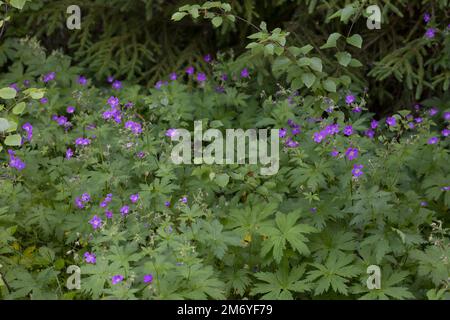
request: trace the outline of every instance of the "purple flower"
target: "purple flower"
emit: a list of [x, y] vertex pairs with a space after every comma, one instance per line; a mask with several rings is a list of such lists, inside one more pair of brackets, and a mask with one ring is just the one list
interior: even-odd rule
[[136, 122], [131, 121], [127, 121], [125, 124], [125, 128], [130, 130], [136, 135], [142, 133], [142, 128], [141, 124], [140, 124]]
[[144, 283], [151, 283], [153, 281], [153, 277], [152, 274], [146, 274], [148, 275], [144, 275], [143, 279]]
[[432, 116], [433, 116], [438, 113], [438, 109], [434, 107], [429, 110], [429, 115]]
[[428, 23], [431, 19], [431, 15], [427, 12], [423, 15], [423, 19], [425, 23]]
[[81, 75], [78, 77], [78, 82], [79, 84], [84, 86], [85, 85], [87, 84], [87, 78]]
[[440, 189], [443, 191], [450, 191], [450, 186], [445, 186]]
[[362, 108], [358, 106], [357, 106], [351, 110], [352, 112], [356, 113], [360, 113], [362, 110]]
[[358, 149], [356, 148], [348, 148], [345, 153], [346, 156], [348, 160], [351, 160], [349, 161], [356, 159], [358, 156]]
[[122, 81], [116, 80], [112, 83], [112, 88], [115, 90], [120, 90], [122, 87], [122, 83], [120, 82]]
[[75, 111], [75, 107], [71, 106], [69, 106], [66, 108], [66, 112], [70, 114], [74, 113]]
[[339, 152], [335, 149], [333, 149], [330, 154], [332, 157], [337, 157], [339, 154]]
[[444, 120], [449, 121], [450, 121], [450, 112], [444, 112], [443, 116]]
[[369, 129], [365, 131], [365, 134], [368, 138], [373, 139], [373, 138], [375, 134], [375, 132], [371, 129]]
[[30, 85], [30, 80], [24, 80], [23, 82], [24, 86], [29, 87]]
[[33, 126], [29, 123], [28, 122], [26, 123], [22, 126], [22, 128], [27, 134], [27, 140], [30, 141], [31, 141], [33, 133]]
[[170, 205], [170, 201], [167, 201], [163, 204], [167, 207], [171, 206]]
[[203, 82], [207, 80], [206, 74], [205, 73], [201, 73], [201, 72], [197, 74], [197, 81], [199, 82]]
[[438, 137], [431, 137], [428, 141], [427, 143], [431, 145], [436, 144], [438, 143], [439, 139]]
[[170, 72], [169, 79], [173, 81], [177, 80], [177, 76], [176, 72], [172, 72], [171, 74]]
[[85, 252], [84, 256], [85, 260], [86, 263], [95, 264], [96, 262], [96, 255], [93, 253]]
[[132, 194], [130, 197], [130, 199], [132, 203], [136, 203], [137, 202], [139, 198], [139, 194]]
[[326, 136], [327, 135], [323, 132], [325, 131], [321, 131], [319, 132], [315, 132], [313, 135], [313, 139], [316, 143], [320, 143]]
[[73, 154], [74, 154], [72, 149], [71, 148], [67, 148], [66, 152], [65, 157], [67, 160], [72, 158]]
[[312, 207], [311, 209], [310, 207], [310, 212], [312, 213], [316, 213], [317, 212], [317, 208], [316, 207]]
[[396, 124], [396, 118], [394, 117], [387, 117], [386, 122], [389, 126], [395, 126]]
[[108, 98], [107, 102], [110, 106], [114, 108], [115, 107], [119, 106], [120, 101], [119, 100], [117, 97], [112, 96]]
[[425, 36], [429, 39], [431, 39], [435, 37], [435, 35], [436, 29], [434, 28], [428, 28], [425, 34]]
[[20, 158], [16, 157], [15, 153], [13, 150], [9, 149], [8, 152], [10, 160], [9, 162], [9, 166], [18, 170], [19, 171], [23, 170], [26, 166], [25, 164]]
[[281, 128], [280, 130], [279, 128], [279, 136], [280, 138], [284, 138], [286, 136], [287, 130], [285, 128]]
[[161, 88], [164, 84], [164, 82], [160, 80], [158, 81], [157, 81], [154, 87], [155, 89], [160, 90]]
[[128, 108], [132, 108], [134, 106], [133, 102], [130, 101], [128, 102], [123, 106], [128, 109]]
[[413, 122], [409, 122], [411, 123], [408, 123], [408, 127], [411, 129], [414, 129], [415, 128], [415, 124]]
[[334, 124], [327, 126], [325, 130], [329, 134], [333, 135], [339, 133], [339, 125], [337, 124]]
[[81, 197], [81, 200], [84, 202], [89, 202], [91, 199], [90, 195], [87, 193], [83, 193]]
[[362, 167], [363, 169], [363, 165], [354, 164], [353, 167], [352, 171], [351, 172], [353, 176], [357, 178], [358, 177], [362, 175], [363, 174]]
[[76, 197], [75, 200], [75, 204], [78, 208], [82, 209], [84, 208], [84, 204], [82, 200], [81, 201], [80, 197]]
[[141, 159], [145, 157], [146, 155], [146, 153], [142, 151], [139, 151], [136, 155], [137, 157]]
[[249, 72], [247, 68], [246, 68], [242, 69], [242, 70], [240, 74], [241, 78], [248, 78], [249, 76]]
[[225, 81], [229, 80], [228, 79], [228, 78], [227, 74], [222, 74], [220, 78], [220, 80]]
[[293, 135], [296, 135], [300, 133], [301, 132], [299, 127], [296, 127], [292, 129], [291, 132]]
[[355, 96], [353, 95], [347, 95], [345, 99], [346, 104], [350, 105], [351, 104], [356, 100]]
[[423, 207], [425, 207], [429, 204], [425, 201], [421, 201], [423, 202], [420, 202], [420, 205]]
[[91, 142], [92, 141], [88, 138], [84, 138], [80, 137], [75, 140], [75, 143], [76, 145], [85, 146], [89, 145]]
[[423, 121], [424, 120], [420, 117], [418, 117], [413, 120], [417, 123], [422, 123]]
[[187, 70], [185, 70], [188, 75], [190, 75], [194, 74], [195, 70], [194, 67], [190, 66], [185, 69]]
[[43, 78], [43, 82], [46, 83], [47, 83], [55, 79], [56, 75], [56, 73], [55, 72], [51, 72], [49, 73], [44, 75]]
[[114, 77], [112, 76], [108, 76], [107, 78], [107, 82], [110, 83], [112, 83], [114, 81]]
[[96, 215], [94, 215], [94, 216], [89, 222], [92, 226], [94, 230], [99, 229], [97, 228], [101, 227], [102, 222], [101, 218]]
[[346, 126], [345, 126], [343, 130], [344, 135], [349, 136], [353, 134], [353, 127], [350, 125]]
[[113, 215], [113, 212], [110, 210], [106, 210], [105, 213], [106, 218], [108, 219], [112, 219]]
[[293, 140], [289, 137], [285, 142], [286, 147], [291, 148], [295, 148], [299, 146], [299, 142]]
[[114, 275], [112, 278], [112, 284], [114, 285], [122, 281], [123, 281], [124, 277], [122, 275], [118, 274], [119, 275]]
[[48, 103], [48, 98], [44, 97], [39, 100], [41, 104], [45, 104]]
[[203, 58], [205, 62], [210, 63], [212, 60], [212, 58], [210, 54], [206, 54]]
[[450, 130], [448, 129], [444, 129], [441, 131], [442, 135], [442, 136], [447, 137], [450, 135]]
[[180, 199], [179, 201], [185, 204], [189, 201], [188, 200], [186, 196], [185, 196], [181, 198]]
[[165, 134], [167, 136], [171, 138], [175, 137], [176, 133], [177, 135], [177, 130], [173, 128], [171, 128], [167, 130]]
[[11, 88], [12, 88], [17, 92], [21, 91], [20, 90], [17, 84], [18, 83], [13, 83], [8, 86]]
[[120, 212], [123, 217], [124, 216], [128, 214], [129, 212], [129, 207], [130, 206], [126, 205], [124, 206], [120, 209]]

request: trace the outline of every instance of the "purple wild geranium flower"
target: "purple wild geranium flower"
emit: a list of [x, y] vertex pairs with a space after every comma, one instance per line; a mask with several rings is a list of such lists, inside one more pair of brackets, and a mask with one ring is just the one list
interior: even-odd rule
[[96, 255], [93, 253], [87, 252], [86, 251], [84, 255], [85, 261], [86, 263], [95, 264], [96, 262]]
[[301, 132], [299, 127], [293, 127], [291, 131], [292, 135], [296, 135], [300, 133]]
[[422, 207], [425, 207], [429, 204], [425, 201], [421, 201], [420, 204]]
[[88, 194], [90, 193], [83, 193], [81, 197], [81, 200], [84, 202], [89, 202], [91, 199], [90, 195]]
[[48, 98], [44, 97], [39, 100], [41, 104], [45, 104], [48, 103]]
[[121, 81], [117, 80], [116, 80], [112, 83], [112, 87], [114, 90], [118, 90], [122, 89], [122, 85]]
[[151, 283], [153, 281], [153, 277], [152, 274], [146, 274], [148, 275], [144, 275], [143, 279], [144, 283]]
[[389, 126], [395, 126], [396, 124], [396, 118], [394, 117], [387, 117], [386, 122]]
[[345, 126], [343, 130], [344, 135], [349, 136], [353, 134], [353, 127], [350, 125], [346, 126]]
[[123, 281], [124, 277], [122, 275], [118, 274], [119, 275], [115, 275], [111, 278], [113, 279], [111, 280], [113, 285], [114, 285], [122, 281]]
[[450, 191], [450, 186], [445, 186], [440, 189], [443, 191]]
[[163, 204], [167, 207], [170, 207], [170, 201], [167, 201]]
[[13, 83], [9, 85], [9, 88], [13, 88], [17, 93], [18, 91], [19, 93], [20, 89], [17, 84], [18, 83]]
[[438, 109], [434, 107], [429, 110], [429, 115], [432, 116], [436, 115], [438, 113]]
[[125, 128], [130, 130], [136, 135], [142, 133], [142, 128], [141, 124], [140, 124], [136, 122], [131, 121], [127, 121], [125, 124]]
[[355, 102], [356, 99], [354, 95], [347, 95], [345, 99], [346, 104], [350, 105], [351, 104], [354, 102]]
[[179, 201], [185, 204], [187, 204], [188, 200], [186, 196], [185, 196], [181, 198], [180, 199]]
[[71, 148], [67, 148], [66, 152], [65, 157], [67, 160], [71, 159], [73, 155], [74, 154], [72, 149]]
[[356, 148], [348, 148], [346, 151], [345, 156], [346, 154], [347, 159], [351, 161], [357, 158], [358, 156], [358, 149]]
[[23, 170], [26, 166], [25, 164], [20, 158], [16, 157], [15, 153], [13, 150], [9, 149], [8, 152], [10, 160], [9, 162], [9, 166], [18, 170], [19, 171]]
[[177, 80], [177, 76], [176, 72], [172, 72], [171, 74], [170, 72], [169, 79], [173, 81]]
[[414, 129], [415, 128], [415, 124], [413, 122], [409, 122], [411, 123], [408, 123], [408, 127], [411, 129]]
[[134, 106], [133, 102], [129, 101], [130, 102], [127, 102], [124, 106], [126, 109], [131, 108]]
[[185, 69], [187, 70], [185, 70], [188, 75], [190, 75], [194, 74], [195, 70], [194, 67], [190, 66]]
[[428, 141], [427, 143], [431, 145], [436, 144], [438, 143], [439, 139], [438, 137], [431, 137]]
[[158, 81], [157, 81], [154, 87], [155, 89], [160, 90], [161, 88], [164, 84], [164, 82], [160, 80]]
[[323, 131], [319, 131], [321, 132], [315, 132], [313, 135], [313, 139], [316, 143], [320, 143], [326, 136], [325, 132]]
[[120, 101], [119, 100], [118, 98], [114, 96], [110, 96], [107, 101], [107, 102], [110, 106], [114, 108], [115, 107], [119, 106]]
[[280, 130], [279, 128], [279, 136], [280, 138], [284, 138], [286, 136], [287, 130], [285, 128], [281, 128]]
[[128, 205], [124, 205], [120, 210], [120, 212], [122, 216], [126, 216], [129, 212], [129, 207]]
[[113, 212], [110, 210], [106, 210], [105, 213], [106, 218], [108, 219], [112, 219], [113, 215]]
[[285, 142], [286, 147], [291, 148], [295, 148], [299, 146], [299, 142], [293, 140], [289, 137]]
[[78, 77], [78, 82], [79, 84], [84, 86], [85, 85], [87, 84], [87, 78], [81, 75]]
[[352, 171], [351, 171], [353, 176], [357, 178], [361, 176], [363, 173], [362, 168], [363, 170], [363, 165], [354, 164]]
[[113, 83], [114, 81], [114, 77], [112, 76], [108, 76], [107, 79], [108, 84], [109, 83]]
[[76, 197], [75, 199], [75, 203], [76, 207], [80, 208], [78, 209], [82, 209], [84, 208], [84, 204], [80, 197]]
[[365, 131], [365, 134], [368, 138], [373, 139], [375, 134], [375, 132], [371, 129], [369, 129]]
[[203, 58], [205, 62], [210, 63], [212, 60], [212, 58], [210, 54], [206, 54]]
[[204, 73], [199, 72], [197, 75], [197, 81], [201, 83], [206, 81], [207, 79], [206, 74]]
[[441, 132], [442, 136], [447, 137], [450, 135], [450, 130], [448, 129], [443, 129]]
[[51, 72], [49, 73], [44, 75], [43, 78], [43, 82], [46, 83], [47, 83], [55, 79], [56, 75], [56, 73], [55, 72]]
[[33, 126], [29, 123], [25, 123], [22, 127], [22, 128], [27, 134], [27, 140], [30, 141], [31, 141], [33, 134]]
[[418, 117], [413, 120], [417, 123], [422, 123], [423, 121], [424, 120], [420, 117]]
[[332, 157], [336, 157], [340, 154], [339, 153], [336, 149], [333, 149], [330, 153], [330, 154]]
[[137, 202], [139, 198], [139, 194], [132, 194], [130, 197], [130, 199], [132, 203], [136, 203]]
[[426, 38], [431, 39], [435, 37], [436, 29], [434, 28], [428, 28], [425, 34]]
[[227, 74], [223, 74], [220, 76], [220, 80], [225, 81], [229, 80], [228, 79], [228, 78]]
[[241, 78], [248, 78], [249, 76], [249, 72], [247, 68], [246, 68], [242, 69], [242, 70], [240, 74]]
[[69, 106], [66, 108], [66, 112], [70, 114], [73, 114], [75, 111], [75, 107], [71, 106]]
[[444, 112], [443, 116], [444, 120], [449, 121], [450, 121], [450, 112]]
[[88, 138], [84, 138], [80, 137], [75, 140], [75, 144], [81, 146], [86, 146], [90, 144], [91, 142], [92, 141]]
[[423, 19], [425, 23], [426, 23], [430, 22], [431, 18], [431, 15], [427, 12], [423, 15]]
[[362, 108], [358, 106], [354, 108], [351, 110], [351, 111], [355, 113], [360, 113], [362, 110]]
[[94, 230], [99, 229], [97, 228], [101, 227], [102, 221], [102, 219], [96, 215], [94, 215], [94, 216], [89, 222], [92, 226]]
[[165, 134], [167, 136], [171, 138], [175, 137], [176, 133], [177, 135], [177, 130], [173, 128], [171, 128], [167, 130]]

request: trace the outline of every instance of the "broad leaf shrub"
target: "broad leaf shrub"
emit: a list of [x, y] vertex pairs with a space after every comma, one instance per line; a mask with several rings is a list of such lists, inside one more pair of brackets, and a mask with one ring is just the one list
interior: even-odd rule
[[[111, 78], [108, 85], [95, 83], [83, 76], [84, 70], [71, 66], [70, 58], [57, 52], [47, 55], [34, 40], [7, 40], [2, 58], [8, 69], [1, 77], [0, 87], [14, 89], [14, 96], [5, 96], [2, 89], [0, 118], [17, 123], [16, 133], [21, 135], [20, 146], [7, 144], [9, 132], [1, 131], [0, 220], [0, 292], [3, 299], [243, 299], [448, 299], [450, 175], [448, 161], [450, 108], [416, 104], [381, 119], [366, 110], [371, 90], [360, 90], [348, 80], [331, 76], [324, 67], [334, 64], [317, 58], [311, 48], [290, 46], [288, 35], [282, 29], [268, 30], [263, 24], [251, 40], [249, 51], [236, 58], [220, 55], [207, 61], [207, 67], [200, 69], [188, 65], [159, 81], [150, 89]], [[169, 157], [173, 146], [170, 136], [178, 127], [192, 131], [194, 120], [202, 120], [205, 126], [217, 128], [279, 128], [282, 143], [279, 172], [271, 176], [260, 176], [259, 165], [173, 165]], [[69, 265], [81, 266], [81, 290], [69, 290], [65, 287]], [[368, 290], [366, 268], [377, 264], [382, 270], [381, 289]], [[26, 106], [17, 116], [13, 109], [23, 101]], [[357, 44], [356, 38], [349, 35], [344, 41]]]

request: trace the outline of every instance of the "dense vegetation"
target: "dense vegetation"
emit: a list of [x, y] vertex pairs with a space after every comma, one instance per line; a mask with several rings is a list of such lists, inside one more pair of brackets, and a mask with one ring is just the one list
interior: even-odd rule
[[[448, 299], [450, 269], [449, 220], [450, 192], [449, 142], [450, 26], [448, 1], [376, 1], [382, 9], [383, 22], [380, 30], [366, 29], [366, 1], [261, 1], [200, 2], [170, 1], [78, 1], [83, 13], [81, 31], [65, 30], [66, 8], [72, 1], [11, 0], [0, 2], [5, 9], [0, 28], [0, 298], [5, 299], [348, 299]], [[205, 128], [280, 128], [280, 167], [277, 175], [260, 175], [260, 164], [210, 165], [176, 165], [171, 162], [172, 132], [182, 128], [193, 131], [195, 120], [202, 120]], [[68, 265], [81, 266], [81, 290], [69, 290], [66, 286]], [[369, 265], [379, 265], [382, 274], [380, 290], [366, 287]]]

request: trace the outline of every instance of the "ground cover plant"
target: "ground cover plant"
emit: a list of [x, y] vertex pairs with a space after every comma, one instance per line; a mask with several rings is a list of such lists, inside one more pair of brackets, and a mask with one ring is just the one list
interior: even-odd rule
[[[424, 1], [424, 10], [400, 0], [398, 7], [407, 7], [416, 26], [399, 49], [386, 51], [380, 46], [380, 61], [368, 66], [365, 42], [376, 37], [365, 28], [367, 2], [327, 1], [326, 15], [316, 1], [297, 1], [296, 6], [308, 5], [311, 15], [322, 12], [324, 21], [338, 21], [339, 27], [306, 43], [290, 30], [242, 15], [243, 7], [233, 2], [172, 2], [166, 23], [175, 29], [191, 24], [208, 28], [210, 33], [246, 29], [238, 52], [223, 50], [204, 52], [198, 46], [195, 55], [172, 66], [152, 80], [145, 72], [132, 68], [127, 76], [121, 71], [127, 62], [117, 60], [106, 72], [96, 63], [83, 63], [82, 51], [49, 50], [19, 22], [34, 16], [22, 15], [31, 10], [45, 14], [58, 2], [12, 0], [0, 2], [7, 9], [0, 25], [8, 27], [0, 39], [0, 298], [5, 299], [449, 299], [449, 220], [450, 192], [449, 139], [450, 26], [447, 1]], [[194, 121], [201, 120], [205, 128], [228, 129], [279, 128], [280, 150], [278, 173], [271, 175], [260, 174], [261, 164], [175, 164], [170, 160], [177, 130], [194, 130]], [[383, 113], [374, 113], [373, 101], [389, 101], [379, 97], [394, 81], [398, 87], [392, 96], [405, 98], [397, 106], [382, 106]], [[368, 266], [378, 266], [381, 272], [381, 288], [368, 288]], [[80, 267], [80, 289], [66, 287], [74, 273], [66, 270], [72, 266]], [[386, 18], [392, 10], [403, 16], [390, 1], [378, 1]], [[168, 9], [158, 1], [143, 1], [148, 5]]]

